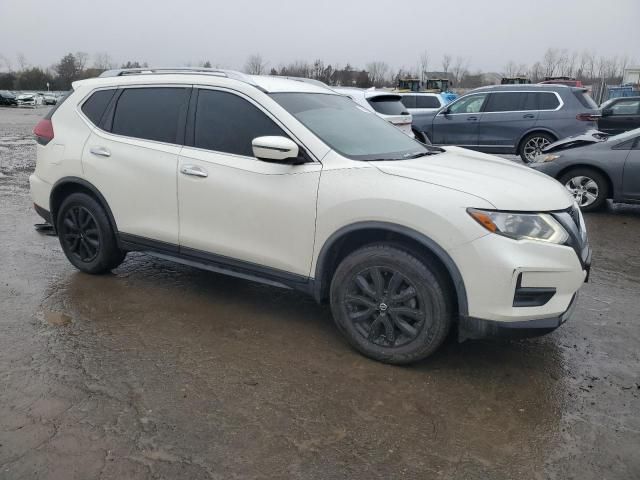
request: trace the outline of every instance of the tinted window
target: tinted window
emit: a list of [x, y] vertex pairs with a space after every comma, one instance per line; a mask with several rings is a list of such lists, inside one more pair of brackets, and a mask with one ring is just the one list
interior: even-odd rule
[[275, 93], [270, 95], [284, 108], [329, 146], [344, 156], [358, 160], [399, 160], [418, 155], [424, 155], [429, 152], [425, 146], [409, 137], [400, 130], [378, 116], [366, 111], [344, 96], [327, 94], [309, 93]]
[[252, 140], [257, 137], [264, 136], [287, 136], [285, 132], [260, 110], [248, 101], [233, 94], [219, 91], [207, 90], [200, 90], [197, 103], [196, 114], [194, 145], [199, 148], [240, 155], [253, 157]]
[[457, 114], [458, 113], [478, 113], [481, 109], [485, 99], [487, 96], [486, 92], [481, 94], [475, 94], [464, 97], [457, 101], [452, 104], [449, 108], [449, 113]]
[[582, 90], [573, 90], [574, 95], [583, 107], [591, 109], [597, 109], [597, 106], [594, 100], [587, 93]]
[[491, 94], [484, 109], [485, 112], [498, 112], [519, 111], [523, 109], [526, 93], [520, 92], [497, 92]]
[[417, 103], [417, 108], [440, 108], [441, 105], [439, 100], [436, 96], [426, 95], [418, 95], [416, 105]]
[[401, 100], [405, 107], [410, 108], [416, 108], [416, 96], [414, 95], [403, 95]]
[[115, 89], [111, 89], [107, 90], [101, 90], [94, 93], [85, 101], [81, 108], [84, 113], [95, 126], [99, 125], [101, 119], [108, 105], [116, 91]]
[[639, 108], [640, 104], [640, 100], [634, 99], [635, 100], [628, 99], [630, 100], [621, 100], [616, 102], [610, 106], [611, 110], [613, 111], [613, 115], [634, 115], [638, 113]]
[[559, 101], [557, 97], [554, 93], [548, 92], [540, 92], [536, 95], [538, 95], [538, 110], [555, 110], [560, 105]]
[[386, 96], [385, 95], [366, 99], [376, 112], [386, 115], [398, 115], [407, 114], [406, 109], [402, 102], [400, 101], [400, 97], [394, 95]]
[[177, 137], [179, 125], [186, 109], [189, 88], [158, 87], [156, 88], [133, 88], [124, 90], [117, 102], [114, 114], [112, 132], [120, 135], [169, 143], [177, 143]]

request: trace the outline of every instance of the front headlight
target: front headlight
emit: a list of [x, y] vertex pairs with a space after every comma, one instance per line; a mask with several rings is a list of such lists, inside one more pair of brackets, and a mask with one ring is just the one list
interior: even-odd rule
[[526, 239], [562, 244], [566, 242], [569, 237], [566, 231], [551, 215], [543, 213], [518, 213], [483, 210], [470, 208], [466, 210], [478, 223], [491, 232], [517, 240]]

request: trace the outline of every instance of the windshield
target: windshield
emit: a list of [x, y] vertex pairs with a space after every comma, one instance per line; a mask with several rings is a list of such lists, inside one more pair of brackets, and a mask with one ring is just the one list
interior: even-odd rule
[[417, 157], [434, 153], [440, 149], [430, 149], [411, 138], [383, 119], [359, 106], [347, 97], [330, 94], [308, 93], [273, 93], [271, 97], [329, 146], [345, 157], [356, 160], [399, 160]]

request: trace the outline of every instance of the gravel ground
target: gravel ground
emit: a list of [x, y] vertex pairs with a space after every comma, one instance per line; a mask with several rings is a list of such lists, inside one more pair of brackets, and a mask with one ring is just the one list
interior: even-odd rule
[[415, 366], [399, 368], [370, 361], [353, 352], [336, 332], [327, 309], [303, 295], [180, 266], [136, 253], [111, 275], [89, 276], [75, 271], [63, 256], [56, 238], [37, 234], [32, 225], [40, 221], [33, 211], [28, 192], [28, 174], [34, 169], [35, 145], [29, 132], [45, 110], [0, 109], [0, 398], [0, 479], [201, 479], [268, 478], [319, 479], [426, 478], [503, 479], [640, 479], [640, 298], [640, 207], [610, 206], [606, 212], [585, 216], [595, 254], [591, 281], [584, 286], [574, 318], [547, 337], [521, 341], [450, 342], [435, 356]]

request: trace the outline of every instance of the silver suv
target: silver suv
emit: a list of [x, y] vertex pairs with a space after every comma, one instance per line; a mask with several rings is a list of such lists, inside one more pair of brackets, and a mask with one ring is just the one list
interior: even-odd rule
[[488, 153], [505, 154], [518, 154], [526, 164], [533, 161], [543, 148], [559, 139], [580, 134], [596, 127], [597, 106], [585, 89], [558, 85], [539, 84], [535, 85], [507, 85], [484, 87], [473, 90], [450, 104], [430, 113], [414, 113], [413, 126], [435, 145], [455, 145]]

